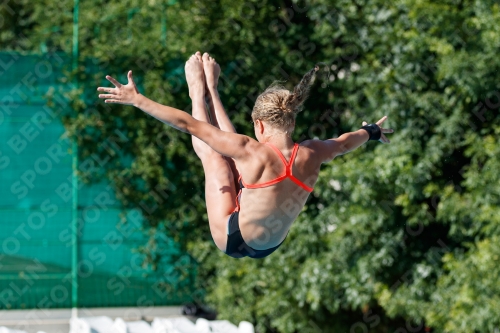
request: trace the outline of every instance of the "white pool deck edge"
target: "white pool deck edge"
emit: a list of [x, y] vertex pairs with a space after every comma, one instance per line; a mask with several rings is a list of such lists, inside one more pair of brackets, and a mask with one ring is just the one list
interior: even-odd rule
[[[115, 319], [119, 317], [126, 321], [133, 321], [142, 320], [151, 321], [156, 317], [161, 317], [165, 318], [182, 316], [182, 306], [166, 306], [161, 307], [107, 308], [78, 308], [77, 313], [78, 317], [87, 317], [106, 316]], [[27, 310], [0, 310], [0, 326], [17, 326], [20, 324], [44, 325], [51, 324], [69, 324], [69, 321], [75, 311], [71, 309], [29, 309]]]

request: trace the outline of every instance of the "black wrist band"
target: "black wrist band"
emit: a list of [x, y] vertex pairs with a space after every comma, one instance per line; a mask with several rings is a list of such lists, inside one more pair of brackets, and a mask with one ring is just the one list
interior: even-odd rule
[[363, 129], [367, 131], [369, 135], [369, 140], [373, 140], [377, 141], [380, 139], [381, 135], [381, 131], [379, 126], [375, 124], [367, 124], [369, 125], [362, 126], [361, 129]]

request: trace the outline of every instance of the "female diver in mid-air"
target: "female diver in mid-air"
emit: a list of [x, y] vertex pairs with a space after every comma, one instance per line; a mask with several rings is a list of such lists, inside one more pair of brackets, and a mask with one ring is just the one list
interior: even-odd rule
[[[363, 123], [361, 129], [354, 132], [346, 133], [337, 138], [325, 140], [307, 140], [299, 144], [293, 142], [291, 135], [295, 125], [295, 118], [307, 97], [308, 91], [317, 70], [317, 66], [306, 74], [292, 92], [278, 85], [272, 85], [259, 95], [253, 108], [252, 117], [257, 141], [245, 135], [237, 134], [222, 105], [217, 90], [220, 67], [206, 52], [202, 57], [198, 51], [186, 63], [185, 69], [192, 105], [192, 116], [183, 111], [156, 103], [139, 93], [132, 78], [132, 72], [128, 71], [128, 83], [124, 86], [110, 76], [105, 76], [116, 88], [100, 87], [96, 90], [106, 93], [98, 95], [106, 102], [133, 105], [161, 121], [179, 130], [192, 135], [193, 148], [203, 164], [205, 176], [205, 194], [210, 229], [214, 242], [220, 250], [232, 257], [239, 258], [247, 256], [253, 258], [263, 258], [275, 251], [285, 239], [292, 224], [302, 209], [317, 180], [321, 164], [357, 148], [369, 140], [377, 140], [384, 143], [390, 142], [383, 133], [392, 133], [393, 129], [384, 129], [379, 126], [387, 119], [386, 115], [375, 124]], [[206, 109], [205, 96], [209, 102], [209, 113]]]

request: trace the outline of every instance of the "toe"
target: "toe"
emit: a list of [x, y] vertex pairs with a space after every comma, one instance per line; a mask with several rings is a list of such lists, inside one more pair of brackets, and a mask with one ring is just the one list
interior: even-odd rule
[[208, 60], [210, 58], [208, 53], [205, 52], [203, 55], [203, 60]]

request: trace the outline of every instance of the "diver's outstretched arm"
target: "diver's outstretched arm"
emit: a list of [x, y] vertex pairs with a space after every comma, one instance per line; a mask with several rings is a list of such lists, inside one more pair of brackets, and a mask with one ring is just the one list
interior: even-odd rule
[[[307, 144], [310, 148], [314, 150], [321, 163], [329, 162], [337, 156], [345, 154], [356, 149], [365, 143], [370, 139], [370, 128], [365, 130], [363, 128], [356, 131], [343, 134], [337, 138], [325, 140], [310, 140]], [[393, 133], [392, 129], [381, 128], [382, 123], [387, 119], [387, 115], [374, 124], [376, 130], [380, 129], [380, 138], [377, 140], [383, 143], [391, 143], [383, 133]], [[362, 126], [368, 125], [365, 121]]]
[[138, 108], [166, 124], [186, 133], [196, 136], [203, 141], [220, 154], [237, 159], [245, 159], [250, 155], [247, 149], [256, 141], [247, 136], [237, 134], [223, 131], [206, 122], [197, 120], [187, 113], [178, 109], [160, 104], [147, 98], [138, 92], [132, 77], [132, 71], [128, 71], [128, 83], [124, 86], [110, 76], [105, 76], [109, 81], [115, 85], [115, 88], [100, 87], [96, 90], [106, 92], [108, 94], [100, 94], [99, 98], [105, 99], [105, 103], [114, 103], [128, 105], [132, 105]]
[[99, 94], [99, 98], [105, 99], [105, 103], [112, 103], [130, 105], [137, 107], [159, 120], [186, 133], [187, 131], [187, 122], [188, 120], [183, 111], [167, 106], [162, 105], [151, 100], [139, 93], [132, 76], [132, 71], [129, 71], [127, 75], [128, 81], [127, 85], [123, 85], [111, 76], [106, 76], [106, 79], [116, 86], [115, 88], [105, 87], [101, 87], [97, 88], [98, 91], [107, 92], [107, 94]]

